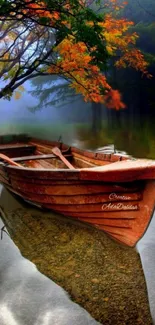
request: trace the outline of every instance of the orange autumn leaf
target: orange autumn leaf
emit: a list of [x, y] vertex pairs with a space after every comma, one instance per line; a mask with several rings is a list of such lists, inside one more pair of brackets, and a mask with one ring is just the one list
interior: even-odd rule
[[107, 50], [110, 55], [115, 55], [118, 51], [121, 53], [120, 57], [121, 58], [116, 61], [116, 66], [119, 68], [125, 68], [128, 66], [140, 71], [149, 77], [148, 71], [147, 70], [148, 64], [145, 60], [144, 56], [141, 52], [141, 51], [135, 48], [135, 44], [138, 37], [137, 33], [133, 32], [128, 32], [129, 28], [133, 25], [133, 22], [123, 18], [119, 19], [117, 19], [110, 14], [107, 14], [104, 21], [98, 24], [103, 28], [103, 33], [105, 38], [107, 42], [107, 47], [106, 45]]
[[144, 60], [144, 56], [141, 52], [140, 50], [133, 48], [135, 49], [129, 50], [127, 50], [121, 58], [116, 62], [116, 66], [119, 67], [126, 66], [126, 64], [127, 62], [129, 67], [130, 66], [137, 70], [141, 71], [144, 74], [148, 75], [147, 66], [148, 68], [148, 63]]
[[[105, 103], [109, 108], [113, 108], [120, 109], [125, 107], [121, 100], [121, 96], [118, 91], [112, 90], [105, 77], [97, 66], [92, 64], [92, 58], [87, 52], [87, 48], [85, 44], [81, 42], [74, 43], [74, 39], [75, 38], [71, 37], [63, 41], [57, 48], [62, 58], [57, 61], [57, 66], [51, 66], [48, 70], [49, 73], [53, 73], [59, 71], [60, 74], [64, 74], [67, 78], [71, 80], [70, 87], [74, 88], [77, 93], [81, 93], [84, 97], [84, 101], [93, 101], [97, 103], [100, 102]], [[106, 90], [106, 96], [104, 93]], [[101, 91], [102, 88], [103, 94]]]
[[27, 12], [28, 12], [32, 15], [38, 15], [40, 17], [50, 18], [52, 22], [52, 20], [58, 20], [60, 18], [60, 14], [56, 11], [49, 12], [51, 11], [47, 10], [46, 5], [43, 1], [38, 2], [37, 4], [35, 3], [29, 3], [29, 0], [25, 0], [26, 4], [27, 2], [27, 8], [29, 9], [24, 9], [24, 13]]
[[111, 89], [107, 94], [106, 96], [105, 94], [105, 101], [108, 108], [115, 108], [116, 110], [123, 109], [127, 106], [122, 102], [122, 100], [121, 95], [118, 90]]

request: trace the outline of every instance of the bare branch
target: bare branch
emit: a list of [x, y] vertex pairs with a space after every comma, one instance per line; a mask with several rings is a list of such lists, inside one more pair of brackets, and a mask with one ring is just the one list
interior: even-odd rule
[[149, 15], [155, 18], [155, 14], [154, 14], [150, 11], [145, 8], [140, 2], [141, 1], [137, 0], [136, 1], [141, 9], [142, 9]]

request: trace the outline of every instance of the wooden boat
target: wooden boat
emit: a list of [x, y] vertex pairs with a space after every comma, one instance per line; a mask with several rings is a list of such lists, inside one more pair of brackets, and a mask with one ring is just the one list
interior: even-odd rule
[[[4, 184], [9, 190], [21, 197], [25, 200], [42, 208], [47, 208], [55, 211], [59, 213], [91, 224], [104, 231], [116, 240], [130, 246], [134, 246], [143, 235], [147, 228], [154, 210], [155, 202], [155, 161], [144, 159], [135, 159], [131, 157], [126, 157], [119, 154], [107, 154], [100, 152], [94, 152], [81, 150], [74, 147], [70, 147], [59, 142], [52, 142], [30, 138], [20, 144], [16, 139], [10, 143], [4, 144], [1, 138], [0, 151], [1, 158], [0, 167], [0, 182]], [[69, 167], [61, 160], [53, 150], [55, 147], [59, 148], [64, 157], [69, 163]]]

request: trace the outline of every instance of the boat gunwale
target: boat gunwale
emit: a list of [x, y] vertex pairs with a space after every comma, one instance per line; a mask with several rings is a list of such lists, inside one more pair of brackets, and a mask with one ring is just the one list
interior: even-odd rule
[[[130, 159], [129, 160], [123, 161], [116, 161], [111, 164], [109, 164], [111, 167], [111, 165], [116, 167], [120, 163], [124, 165], [124, 167], [119, 169], [107, 169], [107, 165], [99, 166], [97, 165], [93, 167], [88, 167], [72, 169], [66, 168], [45, 168], [47, 169], [39, 168], [31, 168], [23, 166], [12, 166], [12, 165], [1, 162], [0, 161], [0, 166], [11, 169], [20, 170], [38, 171], [47, 172], [56, 172], [54, 173], [61, 172], [65, 172], [69, 173], [74, 172], [82, 172], [80, 171], [89, 172], [89, 170], [92, 174], [92, 172], [105, 173], [117, 172], [122, 173], [120, 172], [137, 171], [141, 172], [143, 171], [151, 168], [155, 169], [155, 165], [152, 165], [153, 160], [137, 159], [134, 160]], [[147, 165], [139, 166], [129, 166], [128, 169], [125, 165], [129, 162], [134, 162], [139, 160], [147, 163], [145, 164]]]
[[22, 167], [16, 166], [6, 165], [5, 167], [9, 168], [10, 169], [25, 170], [34, 171], [38, 172], [36, 171], [47, 172], [45, 171], [50, 172], [70, 172], [68, 173], [73, 172], [79, 172], [83, 169], [72, 169], [62, 168], [64, 169], [55, 168], [51, 169], [53, 168], [48, 169], [46, 168], [47, 169], [43, 168], [45, 169], [41, 168], [32, 168], [21, 166]]
[[[103, 163], [109, 161], [109, 165], [115, 163], [122, 161], [133, 160], [132, 158], [123, 157], [120, 155], [114, 153], [110, 154], [99, 153], [100, 157], [100, 159], [96, 157], [95, 156], [96, 155], [98, 155], [98, 152], [94, 152], [90, 150], [85, 150], [74, 147], [70, 147], [71, 150], [71, 155], [73, 151], [73, 153], [79, 153], [81, 156], [80, 160], [84, 160], [85, 157], [89, 157], [89, 153], [94, 154], [94, 164], [96, 159], [96, 161], [101, 159], [101, 155], [103, 155]], [[96, 168], [101, 167], [99, 168], [104, 167], [104, 164], [99, 166], [100, 165], [94, 165], [94, 167], [88, 167], [72, 169], [62, 168], [45, 168], [47, 169], [39, 168], [35, 168], [23, 166], [13, 166], [4, 162], [0, 161], [0, 166], [6, 167], [12, 169], [22, 170], [37, 171], [44, 171], [50, 172], [48, 171], [63, 172], [65, 171], [70, 172], [79, 172], [83, 170], [88, 170], [95, 171]], [[16, 159], [21, 158], [21, 161], [25, 162], [24, 161], [24, 159], [22, 159], [22, 157], [15, 157], [11, 159], [14, 161], [16, 161]], [[114, 157], [119, 160], [110, 161], [111, 157]], [[36, 155], [36, 160], [39, 159], [39, 155]], [[42, 158], [42, 160], [46, 159], [47, 158]], [[29, 161], [28, 160], [27, 158], [25, 161]], [[68, 146], [64, 144], [62, 144], [65, 146]], [[74, 150], [72, 151], [72, 149], [75, 149], [75, 152]], [[123, 158], [122, 160], [120, 159], [121, 157]], [[88, 153], [88, 156], [85, 154]], [[109, 160], [107, 159], [104, 158], [109, 158]], [[74, 154], [73, 154], [73, 158], [74, 158]], [[31, 160], [31, 156], [30, 159], [28, 159]], [[55, 157], [56, 159], [58, 158], [56, 157]], [[83, 151], [83, 155], [82, 153]]]
[[[94, 170], [99, 167], [96, 167], [84, 169], [49, 169], [33, 168], [13, 166], [10, 165], [6, 166], [2, 165], [6, 174], [10, 173], [14, 171], [15, 173], [22, 172], [22, 177], [31, 179], [32, 178], [38, 178], [48, 179], [46, 178], [53, 179], [59, 179], [62, 177], [69, 178], [70, 181], [74, 180], [75, 178], [82, 181], [89, 180], [87, 181], [99, 182], [108, 183], [106, 182], [113, 183], [124, 183], [136, 181], [147, 180], [153, 180], [155, 179], [152, 175], [152, 168], [146, 166], [141, 168], [137, 167], [129, 169], [113, 170], [107, 171], [109, 170]], [[153, 166], [153, 171], [155, 175], [155, 166]], [[13, 175], [9, 174], [9, 178]], [[23, 171], [25, 173], [23, 176]]]

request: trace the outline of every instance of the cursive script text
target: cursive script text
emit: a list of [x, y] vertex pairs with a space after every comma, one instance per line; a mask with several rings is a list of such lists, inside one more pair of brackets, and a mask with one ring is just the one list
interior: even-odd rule
[[114, 200], [131, 200], [132, 198], [130, 196], [118, 195], [116, 193], [112, 193], [109, 195], [109, 199]]
[[102, 210], [104, 211], [117, 210], [115, 211], [119, 210], [117, 211], [124, 210], [138, 210], [138, 205], [127, 204], [121, 203], [115, 203], [117, 204], [110, 203], [106, 203], [102, 205]]

